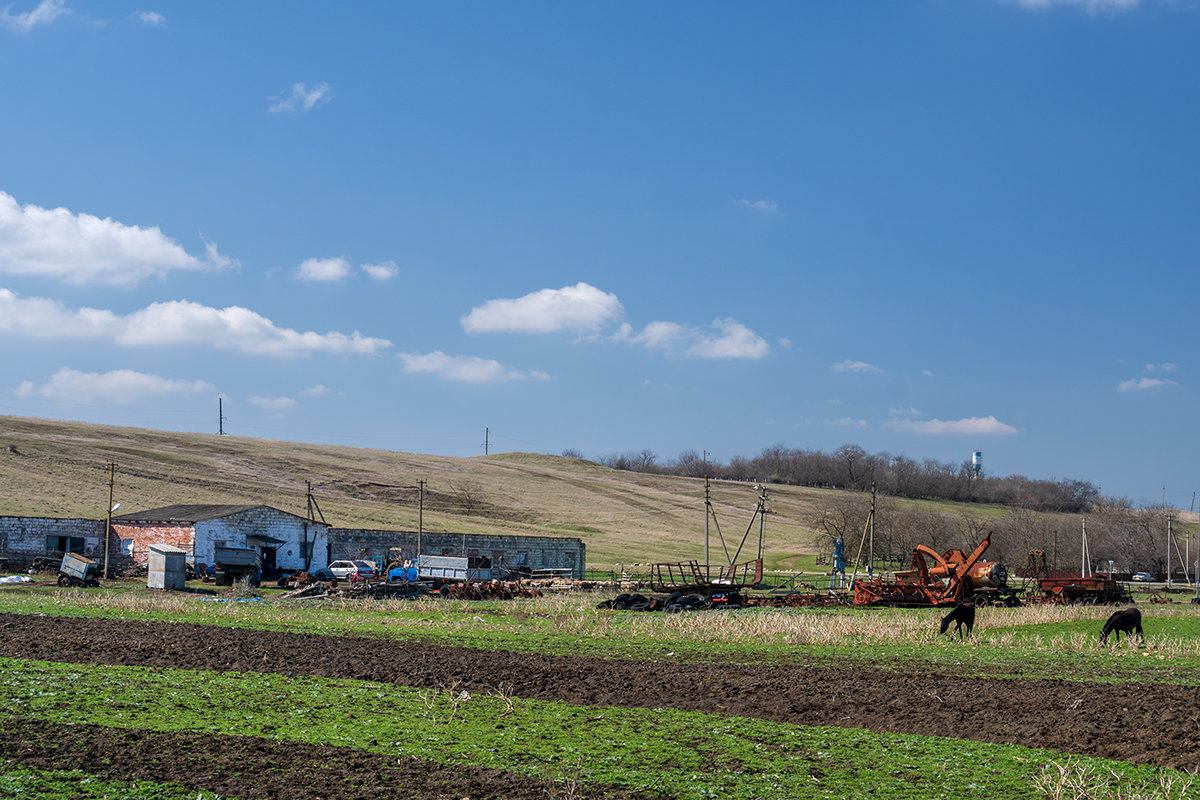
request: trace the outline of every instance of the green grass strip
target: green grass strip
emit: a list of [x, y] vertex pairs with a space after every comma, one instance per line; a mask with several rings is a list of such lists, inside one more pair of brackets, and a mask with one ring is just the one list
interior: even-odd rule
[[[1048, 751], [935, 737], [871, 733], [862, 730], [800, 726], [666, 709], [598, 708], [506, 697], [502, 693], [466, 695], [453, 686], [424, 691], [365, 681], [126, 667], [91, 667], [0, 658], [0, 716], [35, 718], [57, 723], [84, 722], [126, 728], [230, 734], [345, 746], [375, 753], [414, 756], [436, 762], [470, 764], [556, 780], [581, 779], [690, 798], [838, 798], [867, 796], [886, 798], [1039, 797], [1032, 783], [1049, 761], [1065, 762], [1069, 757]], [[1124, 785], [1153, 785], [1164, 771], [1097, 759], [1078, 761], [1117, 772]]]
[[130, 782], [118, 781], [101, 778], [80, 770], [34, 770], [8, 759], [0, 759], [0, 798], [20, 798], [24, 800], [223, 800], [223, 795], [191, 789], [175, 785], [142, 780]]
[[[493, 650], [591, 656], [651, 662], [668, 658], [741, 663], [803, 663], [818, 667], [843, 667], [849, 662], [864, 668], [933, 672], [952, 670], [961, 677], [1059, 679], [1089, 682], [1136, 682], [1200, 686], [1200, 609], [1175, 607], [1172, 616], [1147, 618], [1148, 644], [1145, 648], [1102, 648], [1096, 640], [1101, 621], [1095, 619], [1020, 625], [1004, 624], [1020, 611], [992, 609], [992, 625], [979, 628], [968, 645], [935, 634], [939, 610], [823, 609], [703, 612], [706, 623], [729, 621], [713, 633], [690, 631], [679, 615], [597, 611], [591, 595], [498, 603], [443, 601], [417, 603], [336, 601], [301, 603], [274, 598], [252, 603], [208, 602], [193, 594], [148, 595], [124, 585], [121, 591], [7, 587], [0, 591], [0, 611], [77, 617], [193, 623], [247, 629], [385, 638]], [[852, 633], [871, 626], [906, 626], [913, 634], [900, 641]], [[851, 633], [808, 641], [799, 636], [811, 624], [828, 626], [845, 622]], [[772, 620], [789, 622], [791, 633], [778, 633], [782, 625], [764, 626]]]

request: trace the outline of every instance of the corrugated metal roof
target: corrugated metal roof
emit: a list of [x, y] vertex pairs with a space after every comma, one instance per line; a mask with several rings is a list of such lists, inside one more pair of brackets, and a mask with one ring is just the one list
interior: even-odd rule
[[114, 522], [163, 522], [190, 523], [223, 517], [262, 507], [260, 505], [177, 504], [126, 514], [112, 518]]

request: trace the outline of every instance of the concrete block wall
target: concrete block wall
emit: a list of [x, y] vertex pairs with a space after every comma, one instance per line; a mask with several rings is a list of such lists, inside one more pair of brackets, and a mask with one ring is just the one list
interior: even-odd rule
[[[582, 539], [567, 537], [468, 534], [437, 532], [424, 532], [421, 536], [421, 548], [426, 555], [481, 556], [490, 558], [494, 566], [527, 567], [531, 569], [571, 569], [574, 577], [582, 578], [584, 573], [586, 549]], [[411, 558], [417, 554], [417, 532], [330, 528], [330, 560], [368, 558], [386, 560], [389, 548], [402, 547], [404, 558]]]
[[35, 558], [58, 550], [57, 541], [53, 547], [47, 547], [48, 539], [55, 540], [64, 537], [84, 540], [84, 554], [103, 552], [104, 520], [95, 520], [75, 518], [55, 518], [0, 516], [0, 557], [8, 558], [11, 564]]
[[302, 544], [307, 524], [307, 538], [312, 547], [311, 569], [327, 566], [328, 526], [318, 522], [308, 522], [303, 518], [265, 506], [260, 506], [246, 511], [215, 519], [198, 521], [196, 525], [195, 558], [210, 565], [213, 561], [214, 549], [218, 543], [241, 547], [248, 546], [247, 536], [259, 535], [283, 540], [282, 544], [276, 544], [276, 566], [281, 569], [303, 569], [306, 565]]

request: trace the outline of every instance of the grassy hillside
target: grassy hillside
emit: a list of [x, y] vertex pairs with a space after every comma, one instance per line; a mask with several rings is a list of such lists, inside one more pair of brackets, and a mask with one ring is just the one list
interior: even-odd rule
[[[664, 560], [703, 559], [704, 523], [703, 480], [618, 472], [584, 460], [520, 453], [456, 458], [226, 436], [179, 433], [58, 421], [0, 416], [0, 514], [102, 518], [108, 496], [107, 462], [116, 462], [114, 498], [124, 513], [175, 503], [263, 503], [297, 514], [306, 514], [305, 481], [310, 481], [325, 519], [333, 526], [415, 530], [418, 520], [418, 481], [425, 481], [424, 528], [433, 531], [566, 535], [584, 538], [590, 567]], [[766, 522], [765, 554], [769, 567], [786, 569], [814, 553], [813, 534], [807, 526], [820, 500], [838, 492], [773, 485], [771, 511]], [[713, 482], [712, 495], [720, 528], [732, 551], [746, 532], [758, 494], [751, 484]], [[755, 527], [739, 560], [745, 560], [758, 539]], [[711, 539], [715, 562], [719, 546], [715, 527]]]

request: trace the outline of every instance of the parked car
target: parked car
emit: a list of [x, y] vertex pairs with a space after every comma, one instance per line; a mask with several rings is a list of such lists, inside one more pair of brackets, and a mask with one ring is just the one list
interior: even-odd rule
[[1132, 575], [1132, 580], [1135, 581], [1146, 582], [1154, 580], [1154, 576], [1148, 572], [1137, 572]]
[[374, 564], [364, 560], [338, 560], [330, 563], [328, 567], [323, 570], [318, 570], [317, 577], [324, 578], [323, 572], [330, 576], [339, 580], [346, 580], [355, 581], [375, 579], [378, 574]]

